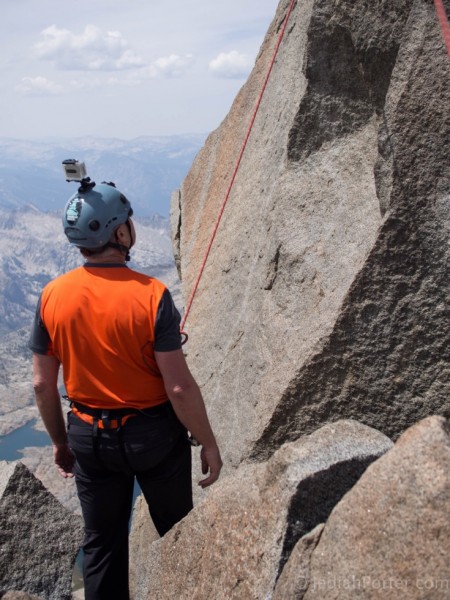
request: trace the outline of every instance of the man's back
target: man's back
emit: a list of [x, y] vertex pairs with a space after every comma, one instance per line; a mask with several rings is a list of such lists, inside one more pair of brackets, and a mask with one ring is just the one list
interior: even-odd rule
[[158, 280], [136, 272], [123, 265], [100, 265], [88, 263], [51, 281], [43, 291], [40, 307], [40, 316], [51, 341], [49, 348], [63, 365], [65, 385], [69, 397], [89, 406], [111, 408], [127, 405], [142, 409], [168, 400], [154, 357], [155, 325], [162, 300], [167, 297], [166, 287]]

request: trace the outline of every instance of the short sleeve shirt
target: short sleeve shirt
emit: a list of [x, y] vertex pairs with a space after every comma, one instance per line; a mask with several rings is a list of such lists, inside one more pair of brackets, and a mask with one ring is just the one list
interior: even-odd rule
[[55, 279], [44, 288], [38, 303], [30, 341], [30, 349], [36, 353], [54, 355], [62, 363], [65, 387], [68, 395], [71, 399], [95, 408], [135, 407], [142, 408], [153, 406], [168, 400], [162, 378], [156, 363], [154, 352], [167, 352], [181, 349], [181, 338], [179, 330], [180, 317], [169, 291], [160, 281], [132, 270], [124, 265], [102, 265], [87, 263]]

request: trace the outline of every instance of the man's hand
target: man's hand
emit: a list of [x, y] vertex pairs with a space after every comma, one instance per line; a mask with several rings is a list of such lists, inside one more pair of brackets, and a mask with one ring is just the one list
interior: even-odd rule
[[70, 478], [74, 477], [73, 472], [72, 473], [75, 458], [72, 452], [67, 444], [53, 444], [53, 451], [54, 461], [56, 465], [60, 475], [64, 478]]
[[218, 446], [208, 418], [201, 392], [188, 367], [182, 350], [164, 352], [155, 352], [155, 358], [163, 378], [168, 397], [178, 418], [196, 441], [202, 446], [201, 455], [202, 471], [206, 476], [209, 472], [209, 476], [199, 482], [200, 487], [205, 488], [212, 484], [218, 479], [222, 466], [222, 462]]
[[54, 460], [61, 476], [65, 478], [69, 477], [73, 477], [72, 470], [74, 462], [74, 457], [67, 443], [67, 435], [57, 382], [60, 365], [58, 359], [51, 355], [44, 355], [33, 353], [33, 383], [37, 405], [45, 426], [53, 443], [53, 450]]
[[222, 462], [219, 449], [217, 446], [208, 449], [202, 447], [200, 456], [202, 467], [202, 472], [205, 476], [209, 471], [209, 476], [198, 483], [202, 488], [207, 487], [214, 483], [219, 477], [222, 466]]
[[51, 355], [44, 355], [33, 353], [33, 382], [36, 400], [37, 405], [45, 426], [53, 443], [53, 451], [54, 461], [61, 476], [65, 478], [73, 477], [72, 471], [74, 463], [74, 456], [67, 443], [67, 436], [63, 413], [57, 384], [60, 365], [58, 359]]

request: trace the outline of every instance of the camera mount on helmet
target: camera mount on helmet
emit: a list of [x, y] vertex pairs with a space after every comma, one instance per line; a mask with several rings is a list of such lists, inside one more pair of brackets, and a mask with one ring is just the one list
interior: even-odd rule
[[62, 163], [67, 182], [72, 182], [72, 181], [80, 183], [79, 192], [81, 193], [86, 192], [90, 190], [95, 186], [95, 182], [90, 179], [87, 175], [86, 167], [84, 162], [81, 162], [75, 159], [65, 159]]

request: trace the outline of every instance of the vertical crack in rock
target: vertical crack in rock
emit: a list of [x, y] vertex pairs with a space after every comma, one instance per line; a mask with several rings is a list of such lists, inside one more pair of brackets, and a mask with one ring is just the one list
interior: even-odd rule
[[182, 218], [181, 195], [181, 190], [177, 190], [172, 193], [171, 202], [171, 227], [172, 245], [175, 263], [180, 281], [182, 281], [181, 262], [181, 238]]
[[380, 203], [380, 211], [383, 216], [389, 208], [393, 177], [393, 150], [391, 142], [391, 136], [384, 114], [382, 121], [379, 127], [378, 138], [378, 158], [375, 165], [374, 170], [375, 183], [377, 195]]
[[268, 268], [266, 278], [264, 285], [264, 290], [271, 290], [273, 287], [276, 277], [277, 277], [279, 260], [280, 258], [281, 244], [278, 244], [277, 248], [276, 248], [274, 256], [270, 262]]

